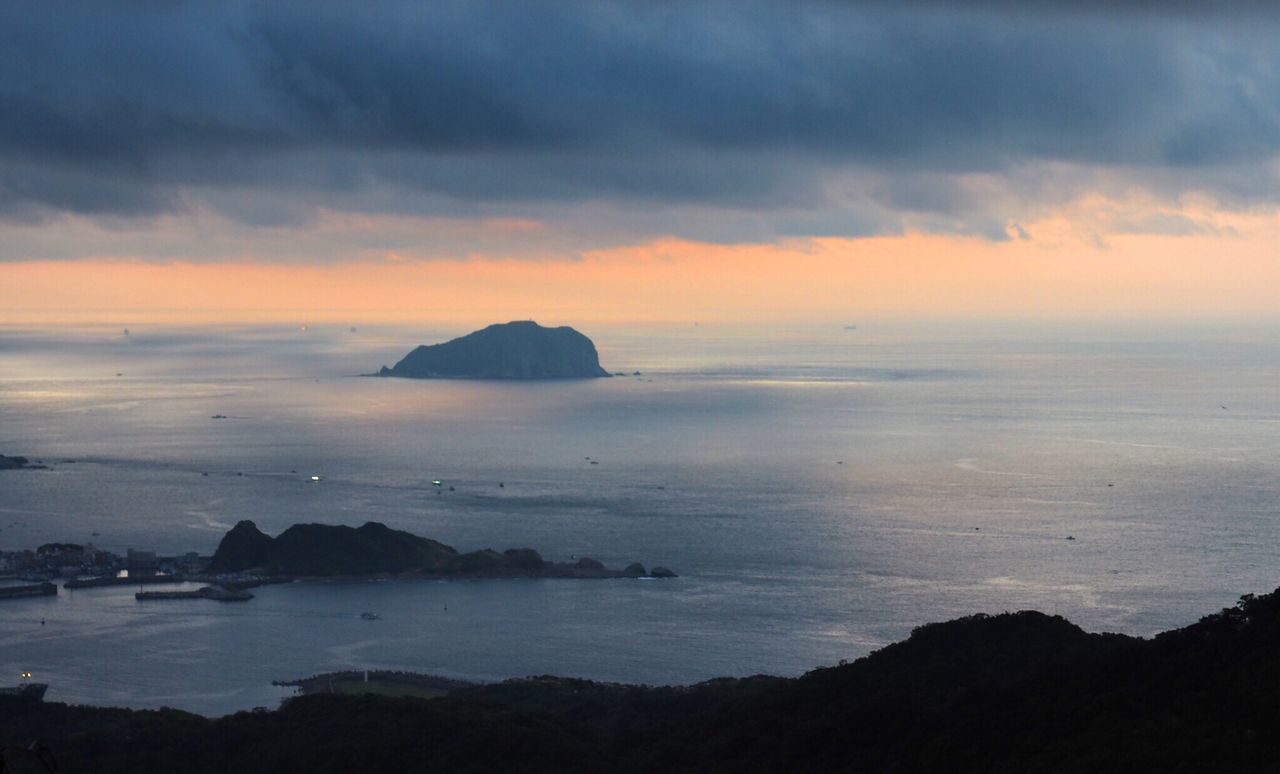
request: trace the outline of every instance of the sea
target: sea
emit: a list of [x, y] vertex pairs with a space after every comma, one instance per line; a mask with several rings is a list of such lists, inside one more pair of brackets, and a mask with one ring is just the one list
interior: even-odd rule
[[45, 700], [145, 708], [168, 706], [211, 716], [275, 705], [292, 691], [272, 683], [335, 670], [408, 670], [482, 682], [546, 674], [631, 683], [687, 684], [719, 676], [793, 675], [867, 655], [929, 622], [1029, 608], [1064, 616], [1087, 630], [1151, 636], [1280, 584], [1280, 325], [1218, 322], [836, 321], [826, 325], [612, 324], [576, 326], [594, 340], [613, 379], [519, 383], [362, 377], [414, 347], [467, 333], [468, 326], [367, 324], [240, 326], [0, 326], [0, 453], [42, 460], [49, 469], [0, 472], [0, 550], [17, 550], [51, 542], [91, 543], [103, 549], [212, 554], [227, 529], [246, 518], [273, 535], [298, 522], [355, 525], [372, 520], [468, 550], [532, 546], [548, 559], [666, 566], [680, 577], [660, 580], [307, 581], [259, 588], [247, 604], [191, 600], [137, 602], [133, 586], [59, 591], [56, 597], [0, 600], [0, 685], [27, 671], [50, 686]]

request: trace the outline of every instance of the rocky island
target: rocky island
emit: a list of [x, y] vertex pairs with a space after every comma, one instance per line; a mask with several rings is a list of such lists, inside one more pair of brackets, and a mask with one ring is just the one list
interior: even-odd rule
[[515, 321], [503, 324], [496, 324], [441, 344], [419, 346], [390, 368], [383, 366], [377, 375], [416, 378], [510, 379], [515, 380], [595, 378], [611, 376], [600, 365], [596, 348], [588, 337], [568, 326], [548, 328], [531, 321]]
[[462, 554], [448, 545], [371, 521], [358, 528], [318, 524], [295, 524], [273, 539], [259, 530], [253, 521], [240, 521], [223, 537], [207, 571], [213, 574], [254, 573], [267, 576], [350, 577], [385, 575], [408, 577], [468, 579], [510, 577], [603, 578], [675, 577], [671, 571], [658, 566], [649, 571], [637, 561], [620, 570], [609, 569], [598, 561], [584, 557], [568, 564], [547, 561], [531, 548], [513, 548], [500, 553], [489, 548]]

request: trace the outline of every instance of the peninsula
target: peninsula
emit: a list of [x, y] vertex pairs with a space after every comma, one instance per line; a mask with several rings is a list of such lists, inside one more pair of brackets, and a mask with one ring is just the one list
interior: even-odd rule
[[611, 376], [600, 365], [597, 350], [589, 338], [569, 326], [549, 328], [532, 321], [515, 321], [503, 324], [496, 324], [441, 344], [418, 346], [390, 368], [383, 366], [377, 375], [416, 378], [499, 379], [518, 380], [595, 378]]
[[237, 523], [222, 539], [207, 570], [211, 574], [243, 574], [314, 577], [390, 575], [404, 577], [455, 578], [539, 577], [576, 578], [674, 577], [674, 573], [660, 566], [647, 571], [638, 561], [621, 570], [608, 569], [598, 561], [583, 557], [567, 564], [547, 561], [531, 548], [513, 548], [500, 553], [489, 548], [462, 554], [448, 545], [371, 521], [358, 528], [318, 524], [295, 524], [273, 539], [259, 530], [252, 520]]

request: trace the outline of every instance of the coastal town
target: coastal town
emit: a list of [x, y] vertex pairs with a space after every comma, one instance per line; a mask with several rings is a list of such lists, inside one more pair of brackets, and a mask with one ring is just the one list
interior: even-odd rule
[[[532, 548], [514, 548], [499, 552], [488, 548], [464, 553], [442, 543], [371, 521], [357, 528], [340, 525], [295, 524], [274, 538], [262, 533], [252, 521], [243, 520], [225, 534], [212, 557], [190, 552], [175, 556], [161, 556], [151, 551], [130, 549], [122, 556], [88, 544], [46, 543], [33, 550], [0, 551], [0, 599], [57, 595], [59, 581], [65, 590], [110, 586], [139, 586], [135, 599], [207, 599], [225, 602], [252, 600], [251, 588], [309, 578], [392, 578], [448, 580], [512, 578], [604, 579], [664, 579], [678, 577], [670, 568], [633, 562], [617, 570], [589, 557], [574, 557], [568, 562], [547, 561]], [[205, 584], [196, 589], [147, 590], [140, 587], [163, 584]]]
[[208, 566], [212, 558], [191, 552], [176, 556], [159, 556], [155, 552], [130, 549], [123, 555], [98, 548], [90, 543], [82, 544], [54, 542], [41, 545], [34, 549], [0, 551], [0, 579], [37, 582], [110, 577], [125, 577], [129, 578], [201, 574]]
[[152, 551], [130, 549], [123, 555], [100, 549], [91, 544], [47, 543], [34, 549], [0, 551], [0, 600], [38, 596], [55, 596], [60, 584], [67, 589], [122, 585], [180, 584], [190, 582], [202, 582], [214, 584], [195, 590], [167, 591], [140, 591], [135, 595], [138, 600], [172, 598], [206, 598], [224, 601], [243, 601], [253, 598], [244, 588], [257, 584], [253, 577], [211, 578], [205, 575], [212, 558], [191, 552], [176, 556], [161, 556]]
[[154, 552], [130, 549], [124, 555], [98, 548], [90, 542], [81, 545], [76, 542], [47, 542], [34, 550], [0, 551], [0, 580], [18, 580], [36, 582], [84, 580], [95, 578], [163, 578], [200, 574], [208, 567], [211, 557], [202, 557], [194, 551], [174, 557], [161, 557]]

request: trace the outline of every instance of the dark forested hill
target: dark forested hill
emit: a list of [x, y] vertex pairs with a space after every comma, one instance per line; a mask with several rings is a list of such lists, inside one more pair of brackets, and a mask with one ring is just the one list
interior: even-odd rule
[[[55, 753], [64, 771], [369, 771], [653, 771], [1084, 772], [1127, 771], [1192, 772], [1280, 771], [1280, 596], [1244, 597], [1239, 605], [1150, 640], [1085, 632], [1063, 619], [1032, 612], [966, 618], [919, 628], [909, 638], [850, 664], [817, 670], [799, 678], [722, 679], [687, 687], [650, 688], [547, 677], [465, 688], [435, 700], [317, 695], [292, 699], [279, 711], [243, 713], [214, 721], [175, 711], [141, 712], [0, 700], [0, 740], [24, 746], [40, 739]], [[16, 772], [29, 755], [11, 751], [10, 764]]]

